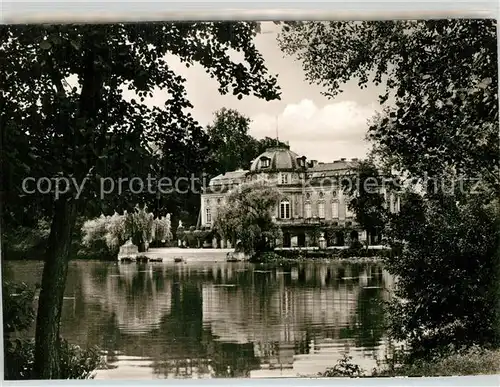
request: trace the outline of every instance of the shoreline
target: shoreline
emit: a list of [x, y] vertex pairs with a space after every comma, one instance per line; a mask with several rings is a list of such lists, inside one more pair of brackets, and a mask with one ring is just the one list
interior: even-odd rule
[[[275, 250], [262, 253], [260, 258], [240, 260], [237, 262], [264, 263], [287, 263], [310, 262], [369, 263], [381, 263], [386, 255], [390, 254], [390, 250], [377, 248], [379, 249], [360, 250], [340, 249], [317, 249]], [[168, 262], [180, 257], [189, 262], [214, 261], [226, 261], [228, 253], [234, 252], [234, 249], [193, 248], [164, 247], [160, 248], [151, 248], [146, 252], [139, 255], [152, 259], [158, 259], [164, 262]], [[99, 256], [75, 255], [69, 260], [74, 261], [87, 261], [118, 262], [117, 258]], [[43, 261], [43, 257], [30, 255], [27, 252], [24, 256], [10, 256], [4, 257], [3, 261]]]

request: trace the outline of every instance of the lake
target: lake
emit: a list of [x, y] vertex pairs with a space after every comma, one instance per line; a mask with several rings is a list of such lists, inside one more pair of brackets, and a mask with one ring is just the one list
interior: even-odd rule
[[[379, 263], [359, 264], [312, 262], [273, 267], [242, 262], [202, 261], [194, 259], [183, 263], [120, 264], [115, 262], [83, 261], [70, 261], [60, 333], [70, 342], [84, 347], [97, 345], [106, 353], [107, 369], [97, 371], [96, 379], [204, 378], [213, 377], [280, 377], [314, 376], [333, 365], [346, 353], [353, 357], [352, 361], [369, 371], [377, 365], [377, 359], [382, 360], [389, 349], [383, 326], [383, 315], [381, 302], [388, 299], [393, 280]], [[43, 263], [36, 261], [12, 261], [3, 263], [3, 275], [5, 279], [30, 283], [40, 282]]]

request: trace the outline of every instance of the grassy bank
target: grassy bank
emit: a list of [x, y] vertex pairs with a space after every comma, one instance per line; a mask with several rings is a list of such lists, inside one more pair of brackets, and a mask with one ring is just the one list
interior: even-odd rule
[[418, 361], [411, 364], [396, 364], [389, 360], [385, 365], [373, 370], [364, 370], [355, 364], [351, 363], [352, 358], [346, 355], [336, 363], [338, 364], [319, 375], [325, 377], [352, 377], [356, 378], [363, 377], [435, 377], [458, 376], [489, 375], [500, 374], [500, 349], [492, 350], [474, 347], [464, 352], [452, 354], [431, 360], [425, 361]]

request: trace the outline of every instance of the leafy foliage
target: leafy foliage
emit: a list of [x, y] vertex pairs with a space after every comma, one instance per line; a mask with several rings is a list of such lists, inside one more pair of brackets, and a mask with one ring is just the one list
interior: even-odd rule
[[40, 258], [40, 247], [43, 247], [47, 241], [50, 231], [50, 224], [44, 219], [39, 219], [36, 223], [28, 225], [30, 226], [9, 223], [7, 227], [2, 227], [1, 233], [2, 247], [2, 259], [15, 259]]
[[111, 216], [107, 216], [101, 215], [100, 217], [86, 221], [82, 227], [82, 243], [87, 249], [105, 242], [110, 253], [115, 255], [118, 251], [119, 247], [129, 239], [138, 245], [144, 244], [149, 245], [153, 240], [160, 241], [168, 241], [172, 239], [170, 219], [169, 215], [159, 218], [154, 218], [153, 214], [147, 211], [147, 207], [139, 207], [137, 206], [132, 214], [125, 211], [123, 215], [116, 213]]
[[372, 160], [359, 161], [355, 169], [354, 174], [343, 178], [344, 190], [348, 197], [350, 197], [349, 206], [350, 210], [356, 215], [356, 221], [366, 230], [369, 235], [374, 236], [382, 233], [386, 225], [389, 215], [382, 189], [390, 191], [392, 187], [388, 184], [389, 182]]
[[[33, 323], [35, 318], [34, 301], [35, 289], [24, 283], [15, 283], [4, 281], [2, 283], [4, 347], [4, 359], [5, 379], [10, 380], [28, 380], [33, 379], [34, 353], [34, 341], [15, 338], [15, 334], [29, 329]], [[93, 377], [93, 371], [102, 364], [101, 356], [97, 348], [90, 348], [85, 350], [62, 340], [61, 352], [62, 378], [67, 379], [87, 379]]]
[[207, 127], [207, 133], [209, 137], [213, 160], [216, 165], [216, 169], [218, 173], [223, 173], [234, 170], [247, 168], [251, 161], [255, 156], [253, 146], [252, 137], [248, 134], [250, 119], [244, 116], [235, 110], [223, 108], [215, 113], [214, 122]]
[[374, 141], [387, 158], [391, 158], [395, 165], [416, 175], [426, 174], [433, 176], [452, 167], [468, 176], [482, 176], [499, 189], [498, 110], [497, 21], [491, 20], [442, 19], [444, 20], [337, 22], [316, 22], [296, 23], [282, 32], [280, 39], [281, 48], [288, 54], [297, 56], [302, 62], [308, 80], [323, 85], [327, 96], [334, 96], [341, 92], [341, 84], [355, 78], [362, 89], [370, 84], [385, 85], [386, 89], [380, 97], [381, 104], [388, 105], [383, 113], [369, 129], [368, 137]]
[[169, 241], [173, 239], [173, 235], [171, 231], [171, 227], [170, 214], [165, 215], [160, 218], [155, 219], [155, 226], [154, 235], [156, 240], [161, 242], [165, 241]]
[[499, 328], [498, 311], [495, 307], [500, 294], [497, 275], [499, 268], [498, 248], [500, 241], [500, 213], [497, 207], [490, 206], [486, 207], [477, 201], [470, 201], [465, 205], [457, 205], [453, 197], [443, 197], [441, 204], [431, 200], [423, 205], [423, 212], [417, 215], [423, 222], [405, 223], [404, 245], [401, 255], [386, 258], [387, 269], [398, 277], [397, 298], [391, 308], [391, 332], [396, 338], [407, 341], [415, 357], [428, 357], [447, 349], [451, 343], [456, 347], [478, 345], [490, 347], [499, 345]]
[[240, 169], [248, 169], [253, 160], [268, 148], [276, 146], [288, 146], [276, 139], [268, 137], [258, 140], [248, 134], [251, 120], [234, 109], [229, 109], [223, 108], [213, 114], [215, 115], [214, 122], [207, 127], [207, 133], [209, 137], [211, 153], [211, 160], [217, 173], [223, 173]]
[[257, 181], [242, 184], [229, 193], [226, 202], [219, 207], [216, 219], [214, 225], [215, 230], [225, 237], [231, 240], [240, 240], [243, 251], [249, 255], [257, 255], [269, 247], [269, 243], [274, 243], [274, 240], [281, 237], [281, 229], [273, 219], [273, 213], [277, 205], [281, 195], [277, 188], [264, 181]]
[[[61, 340], [61, 379], [93, 379], [95, 376], [95, 372], [99, 367], [103, 366], [103, 360], [98, 348], [93, 348], [83, 349], [76, 345], [68, 343], [66, 340]], [[34, 376], [34, 340], [21, 340], [19, 339], [14, 342], [9, 342], [5, 358], [5, 378], [8, 380], [32, 380]]]
[[473, 347], [465, 351], [461, 351], [448, 356], [444, 356], [435, 358], [430, 361], [419, 360], [411, 364], [390, 365], [388, 369], [375, 370], [373, 376], [380, 377], [388, 376], [391, 377], [403, 376], [408, 377], [417, 377], [421, 376], [428, 377], [457, 376], [474, 376], [488, 374], [497, 374], [500, 370], [500, 351], [495, 351], [477, 347]]
[[[115, 189], [103, 200], [99, 199], [101, 177], [119, 178], [142, 175], [152, 172], [169, 176], [187, 176], [185, 172], [203, 165], [206, 139], [202, 129], [187, 110], [193, 107], [187, 98], [184, 78], [172, 72], [167, 55], [177, 56], [187, 67], [199, 63], [219, 84], [219, 93], [232, 93], [239, 98], [251, 94], [267, 100], [280, 98], [276, 78], [269, 75], [263, 59], [252, 42], [260, 24], [254, 22], [178, 23], [117, 24], [109, 25], [3, 25], [0, 30], [3, 75], [0, 79], [1, 94], [0, 99], [0, 130], [3, 149], [9, 150], [2, 153], [2, 184], [6, 214], [15, 219], [14, 214], [22, 213], [25, 205], [32, 210], [32, 219], [40, 212], [52, 217], [51, 232], [48, 244], [40, 294], [36, 334], [36, 376], [40, 378], [58, 378], [60, 373], [57, 345], [60, 314], [72, 234], [77, 217], [87, 212], [96, 215], [114, 209], [129, 209], [135, 203], [146, 203], [155, 197], [146, 189], [138, 193], [130, 185]], [[62, 196], [55, 197], [57, 185], [53, 185], [47, 194], [26, 194], [21, 188], [25, 176], [54, 178], [58, 177], [73, 178], [79, 187], [86, 180], [84, 190], [80, 191], [75, 184], [65, 187]], [[148, 101], [156, 90], [161, 90], [167, 98], [163, 107], [152, 106]], [[238, 51], [243, 59], [238, 62], [231, 58], [231, 50]], [[128, 89], [133, 97], [125, 95], [124, 89]], [[160, 149], [162, 157], [157, 157], [156, 149]]]
[[34, 321], [35, 315], [33, 308], [35, 289], [24, 283], [14, 283], [6, 281], [2, 281], [2, 302], [3, 328], [4, 334], [9, 334], [18, 331], [24, 330], [30, 327]]
[[326, 370], [321, 376], [328, 377], [350, 377], [355, 378], [363, 376], [364, 372], [357, 364], [352, 364], [352, 357], [344, 354], [342, 358], [339, 360], [335, 366]]
[[[475, 345], [499, 346], [500, 309], [498, 305], [500, 269], [498, 252], [499, 234], [500, 154], [498, 146], [498, 79], [497, 22], [493, 20], [448, 19], [444, 20], [349, 22], [312, 22], [287, 24], [280, 38], [281, 47], [286, 53], [300, 57], [308, 80], [324, 86], [326, 95], [332, 97], [341, 92], [341, 84], [354, 79], [364, 89], [369, 83], [386, 87], [379, 100], [383, 108], [370, 124], [367, 135], [383, 165], [403, 175], [410, 188], [403, 196], [401, 213], [388, 218], [385, 230], [393, 244], [401, 250], [401, 254], [388, 257], [387, 266], [399, 279], [397, 288], [398, 296], [391, 309], [392, 334], [408, 342], [413, 359], [419, 357], [429, 358], [450, 348]], [[450, 191], [444, 192], [442, 183], [458, 183]]]

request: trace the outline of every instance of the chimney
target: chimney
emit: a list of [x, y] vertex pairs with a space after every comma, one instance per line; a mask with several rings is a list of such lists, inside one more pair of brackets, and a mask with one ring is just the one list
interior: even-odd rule
[[345, 158], [341, 158], [340, 161], [345, 161], [347, 159]]
[[311, 168], [315, 167], [318, 163], [318, 161], [316, 160], [309, 160], [309, 167]]
[[358, 162], [358, 158], [352, 158], [352, 161], [356, 162], [357, 160]]

